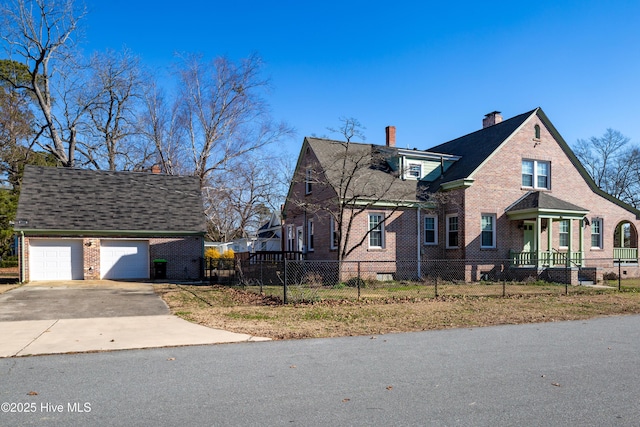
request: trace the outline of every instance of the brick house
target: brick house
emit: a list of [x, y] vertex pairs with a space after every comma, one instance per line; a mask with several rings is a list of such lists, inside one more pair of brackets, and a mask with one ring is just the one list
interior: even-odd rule
[[[464, 280], [477, 280], [499, 260], [508, 260], [511, 269], [531, 270], [575, 269], [597, 280], [607, 271], [618, 271], [618, 265], [623, 263], [625, 275], [640, 277], [638, 266], [638, 231], [640, 211], [601, 191], [595, 184], [543, 111], [539, 108], [503, 121], [499, 111], [487, 114], [480, 130], [426, 150], [402, 149], [395, 145], [395, 128], [387, 127], [386, 145], [350, 143], [307, 137], [304, 141], [283, 213], [286, 250], [301, 250], [309, 260], [338, 259], [338, 251], [345, 243], [337, 244], [336, 227], [351, 238], [342, 260], [377, 261], [422, 261], [448, 259], [473, 260], [477, 264], [464, 270]], [[335, 213], [340, 200], [359, 212], [353, 221], [337, 222]], [[345, 176], [353, 180], [348, 183], [356, 190], [345, 189]], [[346, 165], [347, 173], [339, 172]], [[369, 166], [361, 167], [368, 160]]]
[[154, 259], [166, 260], [165, 273], [167, 279], [184, 280], [201, 278], [204, 238], [206, 226], [198, 178], [149, 173], [98, 171], [63, 168], [25, 166], [14, 230], [19, 237], [20, 281], [114, 279], [155, 279]]

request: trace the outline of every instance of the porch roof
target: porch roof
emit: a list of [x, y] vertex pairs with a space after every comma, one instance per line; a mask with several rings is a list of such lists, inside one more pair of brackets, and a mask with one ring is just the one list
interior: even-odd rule
[[566, 201], [556, 198], [545, 192], [537, 191], [529, 191], [505, 210], [509, 219], [516, 220], [533, 218], [537, 217], [554, 218], [582, 218], [590, 212], [586, 209]]

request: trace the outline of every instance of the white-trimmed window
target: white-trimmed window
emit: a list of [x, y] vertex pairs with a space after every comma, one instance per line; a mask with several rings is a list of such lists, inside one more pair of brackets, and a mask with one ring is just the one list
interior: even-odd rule
[[550, 168], [551, 170], [550, 162], [534, 160], [522, 160], [522, 186], [539, 189], [550, 189]]
[[562, 247], [568, 247], [569, 243], [569, 233], [570, 221], [568, 220], [561, 220], [559, 224], [559, 246]]
[[457, 248], [459, 244], [459, 227], [458, 218], [457, 214], [451, 214], [446, 216], [446, 248]]
[[602, 218], [593, 218], [591, 221], [591, 248], [603, 248], [602, 239]]
[[481, 248], [496, 248], [496, 214], [481, 214]]
[[427, 245], [434, 245], [438, 243], [437, 232], [438, 226], [437, 215], [425, 215], [424, 220], [424, 243]]
[[338, 239], [337, 226], [336, 221], [332, 218], [331, 217], [330, 224], [330, 249], [334, 250], [338, 248]]
[[310, 194], [312, 191], [312, 170], [311, 168], [307, 168], [305, 174], [305, 194]]
[[422, 177], [422, 165], [418, 163], [409, 163], [408, 166], [408, 176], [412, 178], [419, 179]]
[[371, 213], [368, 215], [369, 229], [369, 248], [384, 248], [384, 218], [383, 214], [379, 213]]
[[307, 224], [307, 231], [308, 235], [307, 246], [307, 251], [313, 251], [314, 249], [314, 225], [313, 220], [309, 220]]

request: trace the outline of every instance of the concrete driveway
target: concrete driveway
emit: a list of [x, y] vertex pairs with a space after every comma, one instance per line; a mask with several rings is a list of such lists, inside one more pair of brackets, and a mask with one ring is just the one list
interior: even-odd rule
[[58, 282], [33, 282], [0, 295], [0, 322], [7, 321], [36, 320], [92, 318], [138, 316], [166, 315], [171, 313], [162, 299], [154, 292], [153, 285], [149, 283], [119, 282], [111, 281], [60, 281]]
[[258, 337], [209, 328], [188, 322], [171, 314], [169, 309], [162, 299], [154, 292], [152, 284], [144, 283], [103, 281], [75, 281], [71, 282], [34, 282], [9, 291], [0, 295], [0, 357], [63, 353], [193, 345], [266, 340]]

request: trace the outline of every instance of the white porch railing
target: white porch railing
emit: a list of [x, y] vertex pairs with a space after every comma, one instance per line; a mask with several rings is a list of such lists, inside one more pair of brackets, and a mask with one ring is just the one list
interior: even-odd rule
[[579, 251], [570, 253], [566, 252], [550, 251], [532, 252], [518, 252], [511, 250], [510, 255], [511, 265], [516, 267], [527, 266], [549, 267], [556, 266], [582, 266], [583, 253]]
[[631, 262], [635, 263], [638, 262], [638, 248], [614, 248], [614, 258], [616, 261], [627, 262]]

